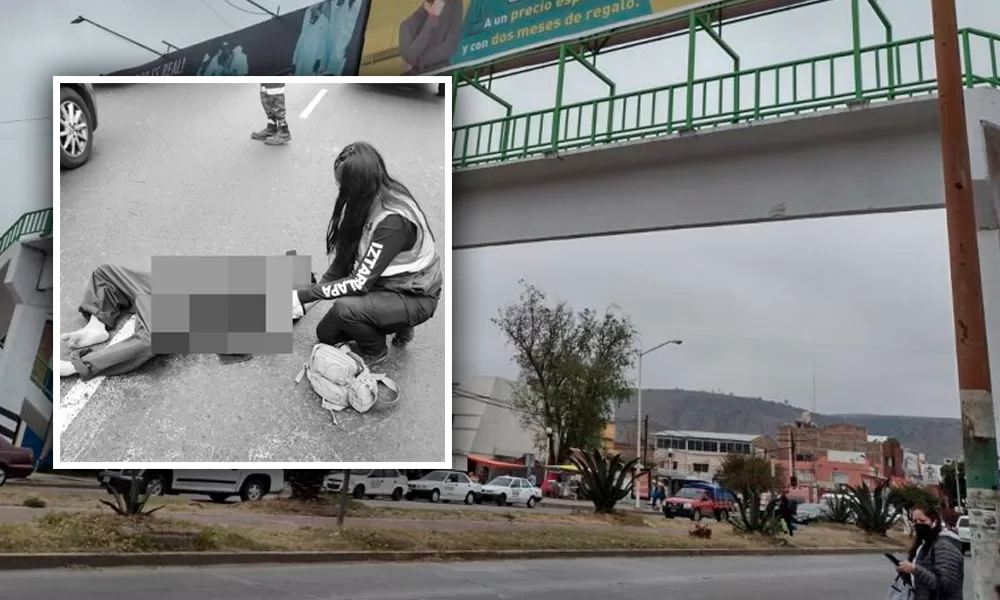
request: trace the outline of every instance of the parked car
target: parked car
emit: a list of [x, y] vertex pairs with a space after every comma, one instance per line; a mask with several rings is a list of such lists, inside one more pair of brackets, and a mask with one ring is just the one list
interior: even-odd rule
[[34, 455], [32, 449], [20, 447], [14, 445], [4, 438], [0, 438], [0, 486], [2, 486], [10, 479], [20, 479], [29, 477], [34, 471]]
[[235, 495], [244, 501], [259, 501], [269, 494], [276, 494], [282, 491], [285, 486], [283, 470], [231, 470], [107, 470], [99, 472], [97, 481], [111, 493], [111, 488], [127, 489], [133, 477], [140, 478], [140, 492], [152, 495], [203, 494], [216, 502], [224, 502]]
[[797, 505], [793, 520], [795, 523], [803, 525], [825, 520], [828, 514], [828, 508], [825, 504], [811, 503], [801, 503]]
[[971, 552], [971, 538], [969, 522], [969, 517], [966, 515], [961, 515], [956, 522], [956, 531], [960, 540], [963, 553], [967, 553]]
[[685, 517], [698, 521], [706, 517], [714, 518], [719, 521], [727, 521], [735, 503], [735, 498], [731, 492], [720, 486], [706, 483], [705, 485], [695, 485], [689, 484], [682, 488], [673, 496], [666, 499], [663, 503], [663, 513], [666, 518]]
[[[388, 496], [395, 501], [401, 500], [408, 489], [408, 480], [402, 472], [396, 469], [373, 469], [375, 470], [352, 471], [349, 479], [348, 488], [355, 498], [366, 498], [373, 499], [379, 496]], [[332, 492], [340, 492], [344, 476], [343, 471], [336, 471], [327, 476], [324, 482], [324, 488]]]
[[528, 508], [532, 508], [542, 500], [543, 495], [541, 490], [533, 485], [529, 480], [521, 477], [501, 476], [493, 479], [481, 487], [481, 493], [479, 498], [481, 502], [494, 502], [500, 506], [508, 506], [521, 503], [525, 504]]
[[85, 164], [90, 158], [93, 150], [94, 134], [98, 127], [98, 114], [95, 89], [92, 84], [82, 83], [61, 84], [59, 113], [60, 125], [59, 143], [61, 168], [68, 170], [76, 169]]
[[469, 506], [481, 498], [481, 485], [473, 482], [466, 473], [458, 471], [439, 470], [430, 472], [421, 478], [408, 483], [408, 490], [405, 496], [407, 500], [427, 499], [435, 503], [439, 502], [462, 501]]

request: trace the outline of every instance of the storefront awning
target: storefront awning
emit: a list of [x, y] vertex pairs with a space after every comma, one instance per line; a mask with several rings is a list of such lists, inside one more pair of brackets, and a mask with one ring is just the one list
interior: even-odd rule
[[498, 460], [483, 456], [470, 454], [468, 457], [469, 460], [488, 467], [493, 468], [518, 469], [524, 469], [527, 467], [523, 464], [513, 463]]

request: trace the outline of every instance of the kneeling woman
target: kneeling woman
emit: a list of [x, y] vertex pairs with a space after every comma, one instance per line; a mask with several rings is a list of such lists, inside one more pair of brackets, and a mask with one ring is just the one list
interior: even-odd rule
[[344, 148], [335, 159], [334, 172], [339, 191], [326, 234], [326, 251], [333, 261], [319, 283], [293, 293], [293, 319], [299, 319], [312, 303], [325, 300], [335, 301], [317, 327], [319, 342], [332, 345], [353, 340], [370, 367], [378, 367], [388, 357], [387, 336], [393, 335], [393, 344], [402, 345], [412, 340], [414, 327], [430, 319], [436, 310], [442, 289], [442, 273], [433, 235], [422, 210], [408, 189], [389, 175], [383, 157], [367, 142], [355, 142]]

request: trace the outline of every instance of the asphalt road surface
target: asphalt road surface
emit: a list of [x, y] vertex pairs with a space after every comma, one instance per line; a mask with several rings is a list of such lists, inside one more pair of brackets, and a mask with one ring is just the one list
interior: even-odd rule
[[96, 571], [74, 571], [0, 572], [0, 589], [20, 600], [142, 598], [146, 600], [186, 600], [193, 598], [220, 600], [271, 600], [277, 597], [287, 600], [551, 600], [556, 597], [577, 600], [713, 600], [721, 598], [783, 600], [842, 600], [846, 598], [882, 599], [894, 572], [881, 556], [825, 557], [759, 557], [551, 560], [455, 563], [383, 564], [199, 568], [123, 569]]
[[[59, 326], [64, 333], [85, 323], [77, 309], [91, 272], [101, 263], [116, 263], [147, 270], [154, 255], [281, 255], [291, 249], [312, 257], [312, 271], [325, 272], [324, 237], [337, 192], [332, 171], [333, 157], [347, 142], [369, 140], [384, 154], [391, 174], [409, 186], [424, 209], [444, 256], [447, 119], [443, 100], [430, 89], [331, 82], [320, 84], [287, 84], [287, 115], [293, 139], [288, 146], [270, 147], [250, 139], [250, 132], [265, 125], [257, 84], [138, 84], [98, 89], [100, 123], [91, 161], [82, 168], [61, 174], [61, 281]], [[248, 362], [222, 366], [215, 354], [158, 357], [135, 373], [107, 378], [81, 403], [61, 432], [61, 460], [83, 462], [154, 461], [314, 461], [442, 462], [446, 458], [445, 302], [443, 297], [434, 318], [417, 329], [415, 340], [404, 349], [392, 348], [386, 370], [399, 384], [403, 395], [395, 407], [377, 406], [364, 416], [345, 410], [334, 424], [305, 380], [296, 387], [293, 380], [316, 340], [315, 328], [328, 307], [318, 305], [295, 326], [295, 354], [256, 356]], [[79, 381], [75, 376], [62, 381], [63, 396]], [[302, 115], [323, 88], [327, 90], [306, 116]]]

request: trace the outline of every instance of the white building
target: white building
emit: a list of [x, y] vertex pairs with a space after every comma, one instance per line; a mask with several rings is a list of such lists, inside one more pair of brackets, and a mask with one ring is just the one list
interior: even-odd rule
[[[509, 380], [493, 377], [477, 377], [453, 386], [452, 392], [453, 404], [452, 428], [453, 432], [453, 469], [469, 471], [469, 457], [517, 459], [537, 451], [535, 435], [521, 424], [520, 416], [510, 404], [513, 388]], [[545, 456], [539, 456], [538, 460], [545, 461]]]
[[727, 454], [735, 453], [750, 454], [758, 452], [755, 442], [764, 437], [757, 435], [688, 431], [665, 430], [655, 433], [656, 442], [654, 461], [659, 476], [675, 480], [691, 478], [711, 481]]
[[52, 242], [52, 208], [24, 214], [0, 238], [0, 378], [0, 435], [15, 444], [33, 449], [38, 462], [49, 462], [51, 458], [52, 376], [54, 334], [52, 322], [53, 283]]

